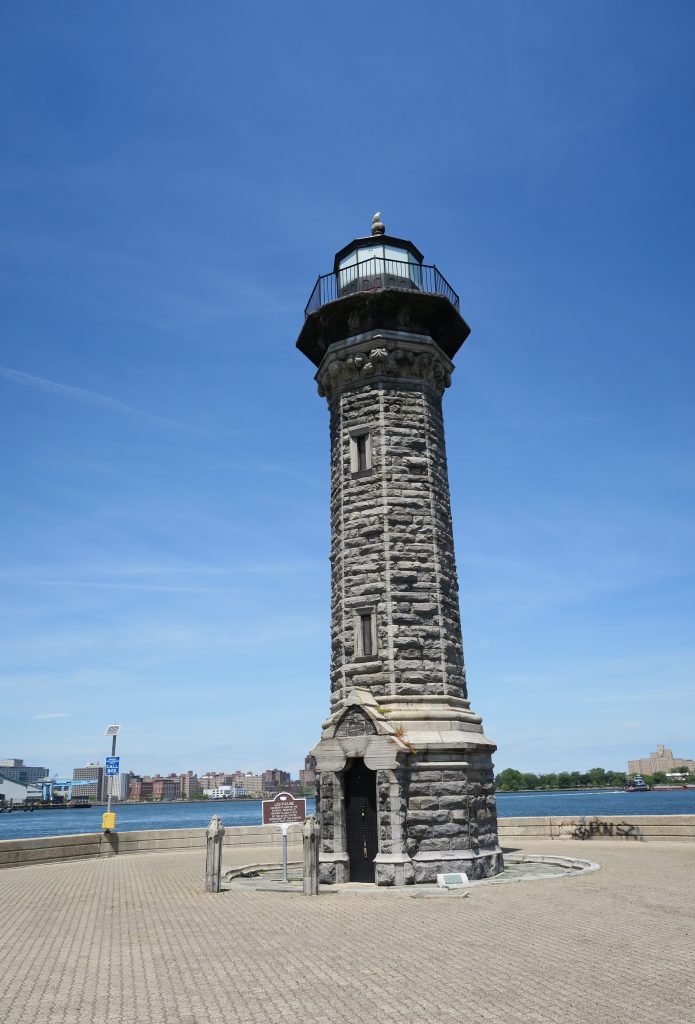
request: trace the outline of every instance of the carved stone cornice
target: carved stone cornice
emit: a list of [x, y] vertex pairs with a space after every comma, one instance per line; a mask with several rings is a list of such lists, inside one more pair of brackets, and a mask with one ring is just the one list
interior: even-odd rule
[[329, 403], [345, 389], [380, 380], [408, 380], [414, 382], [426, 382], [439, 396], [450, 386], [453, 364], [430, 338], [387, 333], [348, 339], [330, 347], [320, 364], [316, 377], [319, 395], [326, 397]]

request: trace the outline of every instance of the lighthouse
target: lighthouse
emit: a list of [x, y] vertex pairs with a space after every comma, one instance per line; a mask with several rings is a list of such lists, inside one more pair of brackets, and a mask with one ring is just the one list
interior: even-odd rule
[[380, 213], [374, 216], [370, 236], [353, 240], [335, 255], [332, 272], [319, 276], [308, 303], [296, 347], [315, 365], [319, 394], [326, 399], [330, 415], [331, 624], [330, 710], [315, 748], [320, 845], [320, 878], [323, 883], [358, 881], [389, 885], [434, 881], [439, 873], [465, 872], [471, 879], [493, 875], [503, 868], [498, 842], [492, 759], [495, 746], [484, 734], [481, 718], [471, 709], [465, 674], [441, 397], [452, 382], [453, 359], [471, 331], [460, 312], [458, 295], [411, 241], [387, 235]]

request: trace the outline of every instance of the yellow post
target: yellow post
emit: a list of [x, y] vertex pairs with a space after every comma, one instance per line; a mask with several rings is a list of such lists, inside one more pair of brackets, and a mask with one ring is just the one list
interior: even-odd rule
[[110, 830], [115, 829], [116, 820], [116, 816], [114, 812], [107, 812], [109, 811], [103, 813], [102, 818], [102, 828], [105, 832]]

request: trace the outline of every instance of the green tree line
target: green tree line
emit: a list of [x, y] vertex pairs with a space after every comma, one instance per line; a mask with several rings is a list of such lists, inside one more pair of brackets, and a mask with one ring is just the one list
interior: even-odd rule
[[[508, 768], [497, 774], [495, 778], [496, 789], [502, 792], [509, 791], [544, 789], [561, 789], [619, 787], [624, 786], [629, 776], [624, 772], [593, 768], [586, 772], [566, 772], [539, 774]], [[653, 776], [644, 776], [646, 784], [665, 783], [682, 784], [684, 780], [674, 780], [666, 777], [665, 773], [657, 773]], [[695, 776], [689, 775], [689, 781], [695, 781]]]

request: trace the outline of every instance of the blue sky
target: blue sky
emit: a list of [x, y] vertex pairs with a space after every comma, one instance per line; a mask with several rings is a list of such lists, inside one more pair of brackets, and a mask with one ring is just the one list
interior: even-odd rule
[[537, 770], [618, 767], [664, 742], [682, 756], [695, 756], [693, 309], [695, 9], [691, 3], [589, 2], [381, 4], [63, 3], [6, 4], [0, 14], [0, 408], [2, 412], [1, 693], [0, 752], [62, 772], [106, 753], [104, 727], [119, 720], [124, 766], [138, 771], [297, 767], [318, 736], [328, 704], [328, 417], [307, 361], [293, 348], [313, 281], [347, 240], [367, 233], [372, 212], [382, 210], [388, 231], [411, 238], [457, 289], [473, 333], [461, 352], [445, 410], [465, 648], [472, 702], [499, 747], [495, 764]]

